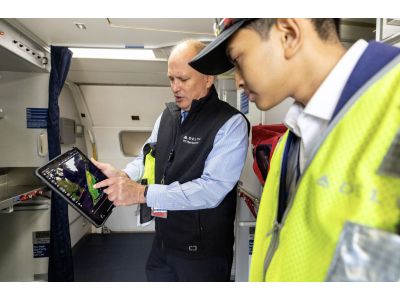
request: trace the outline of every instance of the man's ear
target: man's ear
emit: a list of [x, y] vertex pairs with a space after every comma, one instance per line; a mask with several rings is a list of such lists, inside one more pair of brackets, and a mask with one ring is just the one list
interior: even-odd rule
[[280, 40], [284, 51], [284, 55], [286, 59], [290, 59], [297, 53], [301, 46], [303, 42], [303, 25], [301, 19], [289, 18], [276, 19], [276, 25], [277, 29], [281, 34]]
[[206, 77], [206, 84], [207, 88], [209, 88], [213, 85], [214, 81], [214, 76], [209, 75], [205, 75]]

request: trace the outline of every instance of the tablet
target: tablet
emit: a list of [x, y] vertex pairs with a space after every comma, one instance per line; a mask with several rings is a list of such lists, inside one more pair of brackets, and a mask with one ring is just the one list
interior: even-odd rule
[[71, 206], [88, 219], [91, 223], [97, 227], [102, 226], [111, 213], [114, 206], [112, 202], [108, 200], [107, 194], [103, 193], [103, 188], [96, 189], [92, 187], [94, 184], [107, 178], [79, 149], [74, 147], [70, 150], [60, 155], [53, 159], [45, 165], [36, 170], [36, 175], [54, 191], [67, 201]]

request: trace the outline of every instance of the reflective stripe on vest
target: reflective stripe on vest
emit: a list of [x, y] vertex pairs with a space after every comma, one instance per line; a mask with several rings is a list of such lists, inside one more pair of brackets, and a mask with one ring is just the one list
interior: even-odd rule
[[400, 178], [376, 174], [396, 135], [400, 128], [400, 58], [396, 58], [353, 96], [327, 129], [323, 138], [310, 159], [301, 177], [293, 200], [290, 200], [281, 224], [275, 224], [279, 194], [280, 169], [287, 133], [277, 147], [272, 160], [271, 167], [263, 193], [258, 215], [250, 274], [250, 281], [324, 281], [345, 221], [350, 221], [394, 232], [400, 219]]

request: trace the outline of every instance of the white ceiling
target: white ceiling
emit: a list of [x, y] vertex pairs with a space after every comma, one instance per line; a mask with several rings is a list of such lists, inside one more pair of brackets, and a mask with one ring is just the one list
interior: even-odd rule
[[[21, 18], [17, 19], [10, 19], [13, 23], [27, 29], [46, 45], [50, 45], [74, 47], [112, 47], [123, 48], [127, 46], [150, 48], [162, 48], [172, 46], [183, 40], [191, 38], [198, 39], [207, 42], [211, 41], [215, 37], [212, 30], [214, 19], [208, 18], [140, 18], [134, 19], [122, 18], [67, 18]], [[341, 24], [341, 33], [343, 40], [350, 42], [364, 36], [367, 39], [374, 38], [373, 29], [375, 29], [375, 19], [357, 18], [344, 18]], [[85, 30], [79, 30], [74, 23], [83, 23], [88, 28]]]
[[[20, 18], [18, 19], [5, 19], [12, 25], [32, 37], [43, 46], [51, 45], [73, 47], [103, 47], [108, 48], [141, 47], [153, 49], [158, 58], [167, 58], [171, 47], [183, 40], [193, 38], [208, 42], [215, 38], [212, 30], [214, 19], [208, 18], [142, 18], [138, 19], [98, 18]], [[166, 61], [129, 61], [73, 58], [68, 79], [77, 83], [106, 84], [165, 85], [169, 84], [166, 74]], [[374, 39], [375, 19], [342, 19], [341, 28], [342, 40], [347, 47], [359, 38]], [[87, 30], [79, 30], [74, 23], [84, 23]]]
[[[178, 42], [185, 39], [192, 38], [209, 41], [215, 37], [212, 30], [213, 19], [176, 19], [171, 18], [157, 19], [116, 19], [112, 18], [66, 19], [51, 19], [25, 18], [15, 20], [32, 32], [47, 45], [52, 45], [74, 47], [117, 47], [134, 46], [150, 48], [156, 48], [174, 45]], [[84, 23], [87, 28], [86, 30], [79, 30], [74, 23]]]
[[[18, 19], [6, 19], [11, 24], [35, 39], [42, 46], [92, 47], [111, 48], [140, 47], [153, 49], [157, 58], [167, 58], [172, 46], [183, 40], [192, 38], [208, 42], [215, 38], [212, 30], [214, 19], [198, 18], [156, 18], [126, 19], [108, 18], [67, 18], [20, 18]], [[68, 76], [68, 80], [79, 83], [100, 84], [124, 84], [147, 85], [168, 86], [169, 84], [166, 74], [167, 66], [165, 61], [135, 61], [73, 58]], [[74, 23], [84, 23], [87, 30], [79, 30]]]

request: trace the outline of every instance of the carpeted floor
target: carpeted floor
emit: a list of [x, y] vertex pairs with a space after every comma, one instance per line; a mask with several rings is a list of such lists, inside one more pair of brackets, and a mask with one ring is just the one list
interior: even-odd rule
[[108, 234], [90, 234], [81, 239], [72, 249], [73, 253], [75, 281], [80, 282], [141, 282], [146, 281], [145, 270], [145, 266], [151, 247], [154, 236], [154, 233], [112, 233]]

